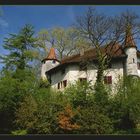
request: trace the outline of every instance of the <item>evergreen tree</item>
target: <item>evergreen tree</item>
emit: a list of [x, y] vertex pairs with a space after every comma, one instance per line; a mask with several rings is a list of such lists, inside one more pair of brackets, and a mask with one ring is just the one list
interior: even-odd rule
[[5, 69], [10, 69], [15, 70], [20, 69], [22, 70], [28, 67], [29, 67], [29, 63], [33, 60], [33, 58], [37, 57], [37, 52], [35, 48], [37, 48], [36, 42], [36, 38], [34, 36], [34, 31], [32, 26], [30, 25], [25, 25], [19, 32], [18, 34], [9, 34], [10, 36], [9, 38], [5, 38], [4, 43], [4, 45], [3, 48], [11, 52], [7, 55], [3, 56], [0, 57], [2, 59], [2, 63], [6, 64], [5, 65]]

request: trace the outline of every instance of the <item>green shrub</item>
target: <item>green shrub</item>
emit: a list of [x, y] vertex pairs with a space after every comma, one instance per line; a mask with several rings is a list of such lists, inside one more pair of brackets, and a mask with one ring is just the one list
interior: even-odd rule
[[108, 134], [112, 133], [113, 129], [112, 123], [109, 117], [101, 112], [100, 113], [100, 108], [95, 104], [96, 105], [87, 108], [81, 108], [79, 112], [79, 117], [77, 118], [77, 122], [80, 126], [80, 128], [79, 133], [82, 134]]
[[92, 86], [89, 82], [82, 82], [82, 83], [78, 81], [77, 83], [70, 86], [64, 91], [64, 94], [71, 103], [75, 108], [79, 106], [88, 106], [88, 104], [93, 102], [94, 100], [94, 95], [93, 91]]
[[31, 134], [49, 134], [58, 133], [58, 125], [57, 116], [59, 112], [63, 110], [64, 107], [67, 102], [66, 98], [60, 94], [55, 92], [49, 88], [39, 88], [37, 92], [33, 95], [30, 95], [26, 97], [25, 98], [20, 104], [20, 105], [17, 111], [16, 112], [16, 125], [21, 128], [19, 129], [24, 129], [28, 130], [28, 133]]
[[11, 132], [13, 136], [14, 135], [27, 135], [27, 130], [16, 130]]
[[110, 103], [110, 106], [108, 112], [110, 114], [110, 118], [111, 118], [114, 124], [114, 129], [117, 131], [123, 130], [124, 131], [131, 130], [136, 128], [138, 123], [140, 122], [140, 93], [140, 80], [139, 78], [129, 77], [125, 77], [123, 81], [119, 83], [120, 85], [118, 91], [118, 92], [114, 97]]

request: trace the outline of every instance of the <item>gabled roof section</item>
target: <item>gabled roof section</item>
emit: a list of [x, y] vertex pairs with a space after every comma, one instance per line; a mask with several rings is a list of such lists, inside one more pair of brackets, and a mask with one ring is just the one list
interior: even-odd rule
[[42, 60], [42, 62], [48, 60], [55, 60], [60, 61], [58, 60], [57, 60], [55, 52], [55, 49], [52, 47], [50, 50], [50, 51], [47, 57]]
[[135, 47], [136, 49], [136, 45], [132, 34], [132, 30], [130, 25], [127, 25], [126, 30], [125, 42], [124, 43], [124, 48]]
[[[83, 60], [86, 61], [94, 60], [96, 61], [97, 59], [96, 50], [97, 49], [93, 48], [91, 49], [90, 49], [84, 52], [84, 54], [82, 55], [79, 54], [63, 58], [61, 61], [60, 65], [57, 66], [47, 72], [48, 73], [50, 73], [63, 67], [64, 66], [71, 64], [78, 63], [82, 62]], [[122, 48], [122, 46], [117, 43], [116, 42], [113, 46], [112, 43], [111, 43], [105, 47], [101, 47], [101, 52], [105, 54], [107, 53], [108, 54], [112, 56], [112, 59], [125, 58], [126, 58], [126, 54], [124, 52]]]
[[[81, 56], [80, 54], [75, 55], [68, 57], [67, 57], [63, 59], [62, 58], [61, 64], [72, 62], [79, 62], [83, 60], [96, 59], [97, 59], [96, 50], [95, 48], [91, 49], [90, 49], [84, 52], [84, 55]], [[122, 46], [117, 43], [115, 43], [112, 47], [111, 42], [109, 45], [105, 47], [101, 47], [101, 50], [102, 54], [106, 54], [106, 53], [110, 55], [114, 58], [114, 57], [118, 57], [125, 56], [125, 54], [122, 48]]]

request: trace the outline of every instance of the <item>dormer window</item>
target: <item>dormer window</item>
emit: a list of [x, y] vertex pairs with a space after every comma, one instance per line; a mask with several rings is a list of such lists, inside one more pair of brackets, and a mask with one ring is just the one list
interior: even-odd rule
[[45, 61], [41, 62], [44, 64], [45, 64]]
[[53, 60], [52, 63], [55, 64], [56, 62], [56, 60]]

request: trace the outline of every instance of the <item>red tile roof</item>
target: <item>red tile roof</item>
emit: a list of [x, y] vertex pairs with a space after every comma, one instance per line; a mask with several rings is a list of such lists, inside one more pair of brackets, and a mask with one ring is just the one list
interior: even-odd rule
[[[97, 60], [96, 50], [97, 49], [93, 48], [92, 49], [85, 51], [83, 55], [78, 54], [76, 55], [70, 56], [62, 59], [60, 65], [59, 65], [48, 71], [49, 73], [57, 69], [62, 67], [62, 66], [74, 63], [78, 63], [84, 61], [82, 60], [86, 61], [93, 60]], [[103, 54], [107, 54], [106, 53], [112, 56], [112, 58], [122, 58], [126, 57], [126, 55], [123, 50], [122, 46], [117, 43], [114, 45], [109, 45], [106, 47], [101, 47], [101, 51]]]
[[[83, 60], [93, 59], [97, 59], [96, 50], [94, 47], [93, 49], [91, 49], [87, 51], [84, 52], [84, 55], [81, 55], [79, 54], [68, 57], [65, 58], [61, 60], [61, 64], [72, 62], [79, 62]], [[105, 54], [106, 53], [112, 56], [113, 57], [118, 57], [125, 56], [125, 54], [121, 46], [117, 43], [113, 46], [111, 45], [106, 47], [102, 47], [101, 50], [102, 54]]]

